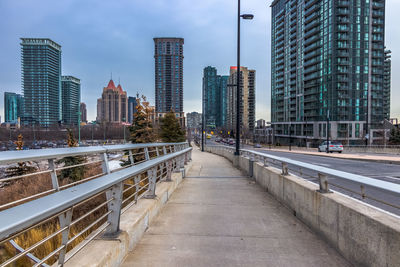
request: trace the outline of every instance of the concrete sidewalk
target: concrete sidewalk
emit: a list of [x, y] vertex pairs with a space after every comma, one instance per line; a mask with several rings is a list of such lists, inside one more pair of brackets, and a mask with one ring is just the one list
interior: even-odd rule
[[351, 266], [337, 252], [313, 233], [284, 207], [250, 179], [246, 177], [227, 160], [221, 157], [194, 149], [193, 154], [193, 165], [183, 182], [175, 192], [163, 210], [150, 226], [146, 233], [134, 250], [126, 258], [122, 266], [266, 266]]

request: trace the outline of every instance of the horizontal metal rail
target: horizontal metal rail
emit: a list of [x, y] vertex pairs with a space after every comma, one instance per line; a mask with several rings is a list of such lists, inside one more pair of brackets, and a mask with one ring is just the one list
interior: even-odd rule
[[282, 157], [270, 155], [263, 153], [255, 151], [243, 149], [240, 151], [250, 154], [268, 158], [303, 168], [304, 169], [312, 170], [322, 174], [331, 176], [343, 179], [362, 184], [367, 185], [379, 189], [394, 193], [400, 195], [400, 184], [392, 183], [355, 174], [347, 172], [336, 170], [329, 168], [321, 166], [294, 160]]
[[20, 151], [5, 151], [0, 153], [0, 165], [3, 165], [13, 163], [29, 161], [36, 161], [67, 157], [78, 156], [86, 156], [90, 154], [96, 154], [117, 152], [120, 151], [138, 149], [151, 147], [174, 146], [183, 145], [188, 144], [183, 142], [181, 143], [157, 143], [135, 144], [114, 145], [96, 146], [82, 147], [64, 148], [36, 149]]
[[[104, 151], [111, 153], [122, 150], [139, 149], [144, 149], [144, 155], [147, 160], [141, 163], [132, 163], [124, 169], [112, 172], [107, 171], [100, 177], [86, 180], [81, 183], [11, 208], [0, 212], [0, 246], [8, 242], [21, 248], [4, 262], [0, 262], [0, 266], [5, 266], [24, 257], [35, 258], [36, 265], [55, 262], [47, 260], [54, 258], [62, 265], [91, 240], [97, 235], [105, 231], [105, 235], [112, 236], [119, 232], [119, 218], [121, 214], [138, 201], [140, 197], [154, 198], [157, 181], [170, 180], [173, 171], [181, 171], [184, 166], [191, 158], [191, 149], [186, 142], [177, 144], [157, 144], [108, 146], [103, 150], [91, 148], [90, 153], [99, 151], [104, 155]], [[18, 238], [23, 240], [24, 234], [38, 227], [48, 227], [45, 225], [51, 224], [55, 227], [55, 219], [60, 224], [53, 232], [29, 247], [25, 247], [15, 242]], [[35, 250], [58, 235], [62, 235], [62, 244], [42, 258], [38, 260]], [[54, 159], [54, 155], [50, 155], [47, 150], [45, 154], [25, 156], [23, 160]], [[80, 147], [73, 152], [69, 149], [64, 154], [57, 152], [59, 157], [83, 155]], [[85, 208], [78, 213], [80, 217], [72, 219], [73, 211], [87, 204], [91, 205], [89, 211]], [[71, 236], [70, 227], [78, 227], [78, 233]], [[77, 238], [85, 234], [85, 240], [76, 246]], [[107, 169], [107, 156], [102, 165], [103, 169]], [[71, 248], [71, 244], [75, 247], [67, 256], [67, 248]], [[3, 157], [4, 162], [12, 162], [10, 157]], [[21, 158], [16, 159], [13, 155], [15, 161], [20, 162]], [[89, 230], [91, 234], [86, 236]]]
[[[365, 186], [369, 186], [373, 188], [386, 191], [398, 196], [400, 196], [400, 184], [393, 183], [372, 178], [360, 175], [333, 169], [321, 166], [303, 162], [283, 157], [276, 156], [252, 150], [245, 149], [241, 149], [241, 154], [249, 156], [252, 160], [257, 161], [257, 159], [261, 159], [264, 165], [269, 165], [268, 160], [280, 162], [282, 169], [282, 174], [287, 175], [288, 173], [288, 165], [297, 166], [301, 175], [304, 170], [313, 171], [317, 173], [320, 187], [319, 192], [324, 193], [329, 192], [329, 182], [327, 177], [333, 177], [353, 182], [361, 185], [361, 191], [360, 195], [364, 198], [366, 197], [389, 206], [400, 208], [400, 205], [386, 202], [382, 200], [378, 200], [365, 194]], [[211, 147], [227, 150], [232, 153], [235, 151], [232, 147], [217, 145]], [[350, 191], [352, 190], [341, 187], [342, 189]]]
[[[181, 150], [188, 147], [188, 143], [181, 143], [159, 143], [137, 144], [113, 145], [94, 147], [82, 147], [49, 149], [41, 149], [25, 151], [8, 151], [0, 153], [0, 164], [15, 164], [22, 162], [28, 162], [28, 165], [35, 166], [30, 162], [36, 162], [38, 167], [42, 161], [41, 166], [47, 167], [47, 170], [40, 170], [15, 176], [0, 178], [0, 183], [5, 184], [24, 179], [29, 178], [33, 179], [38, 177], [38, 175], [50, 175], [53, 189], [34, 193], [30, 195], [25, 195], [20, 198], [4, 203], [4, 198], [0, 204], [0, 211], [50, 193], [62, 190], [69, 187], [86, 181], [108, 173], [117, 171], [130, 166], [136, 165], [156, 157]], [[96, 164], [101, 164], [103, 172], [87, 177], [81, 177], [79, 181], [71, 182], [60, 186], [59, 176], [61, 172], [71, 170], [77, 168], [81, 168], [80, 174], [87, 167], [92, 168]], [[64, 165], [62, 160], [58, 160], [68, 157], [82, 157], [83, 162], [78, 164], [68, 165]], [[110, 161], [123, 161], [126, 163], [117, 168], [114, 166], [112, 170], [110, 167]]]

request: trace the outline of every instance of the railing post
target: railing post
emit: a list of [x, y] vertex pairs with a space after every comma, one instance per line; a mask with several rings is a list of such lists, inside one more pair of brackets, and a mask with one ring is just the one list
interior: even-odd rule
[[166, 146], [163, 146], [163, 154], [166, 155], [167, 153]]
[[106, 229], [106, 231], [104, 235], [106, 237], [116, 237], [119, 233], [119, 227], [121, 211], [122, 201], [123, 183], [121, 182], [114, 185], [108, 190], [106, 192], [106, 196], [107, 200], [111, 200], [108, 204], [108, 211], [112, 211], [108, 216], [108, 221], [109, 225]]
[[284, 163], [283, 161], [282, 166], [282, 173], [280, 174], [284, 175], [288, 175], [289, 174], [288, 171], [288, 167], [287, 163]]
[[103, 153], [102, 155], [101, 153], [102, 165], [102, 169], [103, 173], [109, 174], [111, 173], [110, 170], [108, 162], [108, 158], [107, 153]]
[[156, 154], [158, 158], [159, 156], [159, 151], [157, 146], [156, 148]]
[[70, 226], [72, 219], [72, 212], [73, 214], [72, 208], [57, 217], [59, 218], [60, 229], [64, 228], [64, 227], [68, 226], [69, 227], [62, 232], [62, 236], [61, 245], [65, 247], [60, 251], [60, 253], [58, 259], [58, 265], [63, 266], [66, 252], [67, 250], [67, 243], [69, 239]]
[[51, 177], [53, 189], [56, 189], [56, 191], [59, 191], [59, 185], [57, 175], [55, 168], [55, 166], [54, 159], [50, 159], [48, 160], [49, 168], [51, 171]]
[[138, 175], [134, 177], [135, 189], [135, 195], [134, 200], [137, 202], [139, 196], [140, 186], [140, 175]]
[[172, 160], [170, 160], [166, 162], [167, 171], [167, 175], [166, 180], [168, 182], [173, 180], [171, 178], [172, 174], [173, 169], [172, 171], [172, 169], [173, 165], [172, 167], [173, 163]]
[[144, 147], [145, 156], [145, 160], [148, 161], [150, 159], [149, 154], [148, 147], [146, 147], [145, 149]]
[[267, 157], [263, 157], [263, 159], [264, 167], [268, 167], [268, 162]]
[[156, 196], [155, 192], [156, 190], [156, 181], [157, 171], [157, 167], [153, 167], [155, 168], [152, 168], [147, 171], [148, 175], [149, 186], [148, 193], [145, 197], [146, 198], [150, 199], [154, 199]]
[[327, 178], [327, 176], [321, 173], [318, 173], [319, 184], [320, 188], [318, 191], [318, 192], [323, 193], [330, 193], [331, 191], [329, 190], [329, 186]]
[[132, 166], [133, 164], [134, 166], [134, 160], [132, 152], [132, 150], [129, 150], [129, 158]]
[[185, 156], [183, 155], [179, 157], [180, 172], [182, 173], [182, 178], [186, 177], [185, 176]]

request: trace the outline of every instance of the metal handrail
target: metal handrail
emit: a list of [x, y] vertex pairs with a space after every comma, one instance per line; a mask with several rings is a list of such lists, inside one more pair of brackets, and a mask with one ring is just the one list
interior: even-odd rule
[[37, 149], [28, 150], [20, 151], [5, 151], [0, 153], [0, 165], [20, 162], [45, 160], [59, 158], [63, 157], [78, 156], [82, 156], [90, 154], [110, 153], [125, 150], [141, 149], [142, 148], [158, 146], [183, 145], [187, 143], [183, 142], [181, 143], [156, 143], [136, 144], [114, 145], [97, 146], [83, 147], [61, 148]]
[[[90, 153], [99, 151], [103, 155], [119, 151], [144, 148], [147, 160], [140, 163], [134, 163], [124, 169], [115, 171], [111, 173], [105, 156], [102, 166], [104, 174], [100, 177], [86, 181], [70, 187], [8, 209], [0, 212], [0, 245], [6, 242], [14, 242], [14, 239], [32, 229], [57, 218], [60, 224], [60, 229], [27, 248], [21, 248], [17, 254], [4, 262], [0, 262], [0, 266], [4, 266], [26, 256], [30, 257], [33, 250], [42, 245], [56, 235], [62, 233], [62, 245], [37, 262], [37, 266], [53, 257], [57, 257], [58, 262], [61, 266], [93, 238], [104, 230], [106, 235], [113, 235], [119, 233], [119, 217], [128, 208], [137, 202], [141, 197], [154, 198], [157, 181], [170, 180], [173, 171], [182, 171], [185, 165], [191, 158], [191, 149], [187, 143], [161, 144], [151, 144], [108, 146], [103, 150], [96, 148], [85, 152]], [[90, 214], [103, 208], [107, 208], [107, 212], [87, 226], [77, 234], [71, 237], [68, 234], [72, 225], [85, 218]], [[103, 202], [72, 221], [72, 212], [76, 208], [101, 195], [105, 196], [107, 200]], [[96, 228], [92, 232], [91, 237], [74, 247], [74, 252], [66, 256], [67, 248], [74, 240], [96, 224]], [[58, 149], [54, 149], [61, 157], [83, 155], [81, 147], [72, 152], [68, 148], [64, 154]], [[45, 152], [38, 155], [25, 156], [23, 160], [49, 159]], [[149, 147], [156, 147], [150, 153], [157, 153], [157, 157], [149, 157]], [[21, 157], [13, 159], [18, 162], [22, 161]], [[7, 162], [11, 162], [12, 157], [8, 157]], [[159, 147], [162, 147], [161, 156], [159, 152]], [[98, 226], [103, 220], [107, 221]], [[126, 183], [133, 180], [133, 184]], [[54, 155], [50, 158], [54, 160]], [[21, 151], [17, 151], [22, 155]]]
[[[278, 161], [282, 163], [289, 164], [305, 169], [318, 172], [320, 174], [327, 176], [331, 176], [365, 185], [390, 192], [396, 194], [400, 195], [400, 184], [397, 184], [376, 179], [364, 176], [346, 172], [308, 163], [303, 162], [294, 160], [288, 158], [276, 156], [259, 152], [252, 150], [245, 149], [241, 149], [241, 152], [250, 154], [264, 158], [266, 158]], [[233, 151], [234, 149], [232, 147], [217, 145], [212, 147], [218, 147], [229, 150]]]
[[333, 169], [321, 166], [294, 160], [282, 157], [264, 154], [264, 153], [244, 149], [240, 151], [246, 152], [263, 157], [265, 157], [282, 162], [300, 167], [304, 169], [312, 170], [322, 174], [331, 176], [351, 181], [359, 183], [390, 192], [397, 194], [400, 194], [400, 184], [397, 184], [371, 178], [364, 176], [346, 172]]
[[43, 220], [51, 215], [64, 210], [106, 189], [131, 177], [139, 174], [160, 164], [191, 151], [191, 147], [186, 149], [151, 160], [145, 162], [98, 178], [73, 187], [26, 203], [0, 212], [0, 240], [6, 239], [9, 236]]

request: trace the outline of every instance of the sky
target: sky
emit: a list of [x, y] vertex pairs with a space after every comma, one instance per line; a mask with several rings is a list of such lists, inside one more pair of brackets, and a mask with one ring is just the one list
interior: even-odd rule
[[[218, 74], [227, 75], [231, 66], [236, 64], [237, 1], [229, 0], [124, 0], [108, 1], [86, 0], [0, 0], [0, 115], [4, 121], [4, 99], [3, 95], [5, 91], [21, 93], [20, 37], [49, 38], [62, 46], [62, 75], [72, 75], [81, 79], [81, 101], [87, 104], [88, 120], [94, 120], [96, 116], [96, 99], [101, 97], [102, 89], [107, 85], [111, 75], [116, 83], [120, 82], [123, 88], [132, 97], [138, 92], [145, 95], [154, 104], [154, 37], [181, 37], [185, 38], [184, 53], [184, 112], [201, 111], [201, 96], [203, 68], [207, 66], [217, 67]], [[270, 49], [271, 13], [269, 0], [241, 0], [241, 12], [255, 14], [252, 21], [244, 20], [241, 24], [241, 65], [256, 70], [256, 119], [270, 120]], [[395, 75], [400, 68], [397, 52], [400, 45], [400, 19], [396, 13], [400, 8], [400, 0], [386, 0], [386, 47], [392, 51], [392, 94], [391, 117], [400, 117], [400, 91], [396, 90], [400, 80], [400, 76]]]

